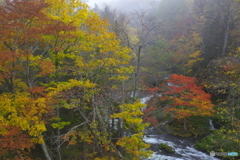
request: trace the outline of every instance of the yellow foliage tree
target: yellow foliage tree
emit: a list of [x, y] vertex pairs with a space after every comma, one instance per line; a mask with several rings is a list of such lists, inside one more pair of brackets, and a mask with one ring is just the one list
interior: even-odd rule
[[[107, 127], [109, 122], [104, 119], [109, 119], [109, 115], [116, 111], [113, 104], [117, 102], [106, 103], [106, 99], [115, 99], [113, 92], [117, 90], [123, 90], [119, 87], [122, 81], [128, 79], [128, 75], [132, 72], [133, 68], [128, 66], [130, 58], [129, 54], [129, 49], [120, 45], [120, 41], [116, 37], [116, 35], [108, 30], [108, 22], [102, 19], [95, 13], [89, 10], [86, 4], [77, 0], [42, 0], [38, 1], [20, 0], [6, 0], [4, 5], [0, 6], [0, 13], [1, 27], [0, 32], [3, 38], [0, 42], [0, 85], [1, 89], [0, 100], [1, 114], [0, 112], [1, 135], [11, 135], [6, 129], [12, 127], [20, 132], [26, 133], [30, 138], [32, 142], [41, 144], [47, 160], [51, 160], [48, 148], [57, 150], [58, 158], [61, 159], [61, 145], [68, 140], [73, 144], [79, 143], [84, 144], [84, 153], [78, 153], [86, 156], [85, 159], [89, 156], [96, 156], [96, 152], [93, 153], [92, 148], [98, 148], [102, 151], [98, 156], [104, 157], [107, 153], [116, 154], [121, 157], [121, 153], [117, 151], [110, 138], [111, 134]], [[59, 114], [67, 110], [76, 115], [76, 122], [72, 120], [73, 124], [61, 120], [65, 118], [65, 113]], [[44, 140], [43, 133], [47, 135], [53, 133], [52, 139], [56, 142], [53, 146], [45, 146], [49, 143]], [[87, 141], [80, 137], [89, 137]], [[84, 133], [84, 135], [79, 136], [80, 133]]]
[[140, 102], [141, 101], [137, 101], [133, 104], [124, 104], [120, 106], [119, 107], [123, 110], [121, 113], [117, 113], [110, 116], [113, 118], [121, 118], [125, 121], [124, 126], [126, 130], [125, 132], [130, 134], [118, 140], [116, 144], [124, 148], [127, 154], [134, 160], [138, 160], [146, 158], [150, 156], [152, 152], [150, 151], [144, 150], [148, 148], [149, 148], [150, 145], [145, 143], [143, 140], [143, 132], [142, 132], [148, 125], [149, 124], [144, 124], [142, 119], [140, 116], [144, 114], [141, 110], [145, 105]]

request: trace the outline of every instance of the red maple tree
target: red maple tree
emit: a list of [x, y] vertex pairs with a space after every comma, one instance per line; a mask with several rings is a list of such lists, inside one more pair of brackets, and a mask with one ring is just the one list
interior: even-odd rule
[[[153, 91], [158, 93], [161, 92], [161, 97], [160, 95], [158, 99], [162, 101], [167, 101], [168, 103], [163, 109], [165, 113], [170, 114], [174, 118], [185, 121], [184, 122], [184, 130], [186, 130], [186, 118], [193, 116], [211, 116], [214, 112], [213, 106], [214, 106], [211, 102], [211, 98], [210, 94], [206, 93], [200, 85], [199, 87], [196, 83], [197, 79], [191, 77], [174, 74], [169, 77], [168, 81], [167, 86], [164, 86], [164, 92], [162, 89], [155, 87]], [[152, 112], [153, 107], [146, 109], [145, 113], [148, 113], [148, 115], [151, 115], [147, 112], [151, 111]]]

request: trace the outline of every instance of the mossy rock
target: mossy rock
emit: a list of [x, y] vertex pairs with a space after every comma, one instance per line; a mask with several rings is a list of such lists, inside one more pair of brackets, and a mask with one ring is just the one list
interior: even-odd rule
[[174, 148], [165, 143], [160, 143], [159, 148], [166, 151], [170, 153], [174, 153], [175, 152]]

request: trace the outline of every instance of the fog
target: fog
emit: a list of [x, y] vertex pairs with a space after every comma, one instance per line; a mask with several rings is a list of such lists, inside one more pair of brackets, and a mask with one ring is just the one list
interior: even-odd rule
[[87, 4], [91, 7], [89, 8], [94, 8], [95, 4], [97, 4], [100, 9], [106, 5], [111, 6], [109, 7], [114, 8], [118, 10], [124, 11], [141, 10], [146, 10], [151, 8], [154, 7], [158, 0], [125, 0], [87, 0]]
[[119, 1], [117, 0], [85, 0], [87, 4], [88, 4], [90, 8], [94, 8], [95, 4], [96, 4], [100, 7], [104, 6], [105, 4], [108, 5], [112, 3], [112, 1]]

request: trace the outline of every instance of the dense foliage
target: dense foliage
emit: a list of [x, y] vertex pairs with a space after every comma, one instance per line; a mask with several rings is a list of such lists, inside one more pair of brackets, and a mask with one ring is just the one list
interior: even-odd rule
[[[97, 160], [114, 159], [144, 159], [152, 153], [146, 150], [150, 146], [143, 141], [143, 131], [148, 126], [148, 122], [155, 127], [162, 127], [169, 133], [180, 136], [201, 136], [201, 141], [195, 146], [199, 149], [208, 152], [239, 152], [240, 116], [239, 96], [240, 86], [240, 27], [239, 14], [240, 0], [149, 0], [149, 5], [144, 0], [141, 4], [151, 8], [127, 13], [121, 12], [121, 4], [114, 10], [109, 5], [102, 9], [96, 6], [92, 10], [80, 0], [2, 0], [0, 4], [0, 149], [0, 159], [80, 159], [93, 159]], [[147, 103], [147, 107], [137, 99], [150, 93], [152, 97]], [[215, 130], [210, 130], [209, 119], [213, 120]], [[122, 10], [130, 10], [129, 6]], [[139, 1], [131, 1], [137, 3], [141, 6]]]
[[[128, 65], [130, 59], [128, 47], [121, 46], [114, 33], [109, 31], [107, 21], [102, 19], [95, 13], [89, 10], [88, 6], [80, 1], [70, 0], [42, 0], [38, 1], [20, 0], [5, 0], [0, 7], [1, 34], [0, 47], [0, 86], [1, 90], [0, 97], [0, 136], [0, 142], [1, 146], [0, 159], [75, 159], [79, 157], [86, 159], [117, 159], [127, 155], [135, 159], [148, 156], [150, 152], [143, 149], [148, 147], [141, 138], [145, 125], [141, 124], [140, 117], [135, 126], [137, 131], [129, 131], [129, 137], [134, 139], [131, 145], [138, 147], [129, 153], [126, 144], [122, 143], [125, 131], [124, 124], [143, 113], [138, 108], [142, 106], [137, 103], [127, 102], [125, 94], [124, 83], [134, 68]], [[123, 105], [135, 107], [139, 114], [134, 114], [127, 117], [120, 117], [116, 114], [123, 111], [117, 107]], [[39, 150], [41, 145], [42, 151], [37, 154], [33, 154]]]

